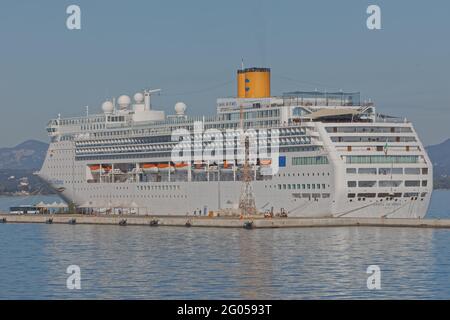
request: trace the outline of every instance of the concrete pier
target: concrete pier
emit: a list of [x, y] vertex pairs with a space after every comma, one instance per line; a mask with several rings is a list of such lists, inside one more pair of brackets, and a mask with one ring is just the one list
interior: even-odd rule
[[263, 228], [291, 228], [314, 227], [354, 227], [358, 226], [371, 227], [400, 227], [423, 228], [450, 228], [450, 219], [406, 219], [374, 218], [259, 218], [248, 218], [210, 217], [160, 216], [115, 215], [72, 215], [66, 214], [44, 215], [22, 215], [0, 214], [0, 223], [49, 223], [50, 218], [53, 224], [69, 224], [73, 225], [80, 224], [115, 225], [131, 226], [135, 225], [148, 226], [157, 224], [158, 226], [199, 227], [238, 228], [243, 228], [245, 223], [247, 229], [254, 228], [258, 229]]

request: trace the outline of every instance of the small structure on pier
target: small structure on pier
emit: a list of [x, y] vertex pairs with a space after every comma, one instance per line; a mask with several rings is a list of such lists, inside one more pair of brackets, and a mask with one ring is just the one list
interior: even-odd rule
[[47, 204], [42, 201], [34, 206], [38, 209], [41, 214], [53, 214], [64, 213], [68, 213], [69, 208], [67, 204], [63, 202], [57, 203], [56, 201], [50, 204]]

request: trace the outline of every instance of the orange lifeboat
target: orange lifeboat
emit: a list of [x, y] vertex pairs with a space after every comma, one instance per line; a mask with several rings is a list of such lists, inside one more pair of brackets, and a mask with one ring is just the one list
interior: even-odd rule
[[233, 165], [227, 161], [224, 161], [223, 166], [221, 170], [221, 171], [228, 172], [232, 171], [233, 169]]
[[271, 159], [261, 159], [260, 161], [260, 165], [263, 166], [270, 166], [272, 163]]
[[100, 171], [100, 165], [91, 165], [89, 166], [91, 173], [99, 173]]
[[176, 163], [175, 165], [175, 169], [177, 170], [184, 171], [189, 169], [189, 165], [188, 164], [184, 162], [179, 162], [181, 163]]
[[171, 173], [175, 171], [174, 166], [171, 165], [166, 163], [161, 163], [157, 165], [157, 169], [158, 168], [160, 172], [168, 173], [169, 172]]

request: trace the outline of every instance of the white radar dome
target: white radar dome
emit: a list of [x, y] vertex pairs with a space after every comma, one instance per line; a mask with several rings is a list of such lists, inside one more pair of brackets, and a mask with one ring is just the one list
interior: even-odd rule
[[113, 103], [110, 101], [105, 101], [102, 105], [102, 109], [104, 113], [112, 113], [114, 109]]
[[141, 93], [139, 92], [134, 95], [134, 99], [136, 103], [142, 103], [144, 99], [144, 95]]
[[123, 95], [118, 98], [117, 102], [121, 109], [125, 109], [130, 105], [131, 101], [130, 97], [126, 95]]
[[183, 115], [185, 112], [187, 108], [187, 105], [185, 103], [181, 102], [178, 102], [176, 103], [174, 108], [177, 115]]

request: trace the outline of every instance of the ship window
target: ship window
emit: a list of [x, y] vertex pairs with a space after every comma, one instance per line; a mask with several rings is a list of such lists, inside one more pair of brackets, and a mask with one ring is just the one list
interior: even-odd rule
[[379, 174], [382, 175], [390, 175], [391, 173], [394, 174], [403, 174], [403, 168], [379, 168]]
[[419, 193], [413, 192], [407, 192], [406, 194], [405, 192], [403, 196], [406, 198], [413, 197], [418, 197]]
[[356, 174], [357, 172], [356, 168], [347, 168], [346, 171], [347, 174]]
[[420, 168], [405, 168], [405, 174], [414, 174], [412, 175], [420, 174]]
[[328, 158], [325, 156], [318, 156], [314, 157], [293, 157], [292, 160], [292, 165], [319, 165], [328, 164]]
[[422, 174], [428, 174], [428, 168], [422, 168]]
[[359, 168], [358, 173], [361, 174], [375, 174], [373, 175], [377, 174], [377, 169], [375, 168]]
[[376, 194], [374, 193], [358, 193], [358, 197], [365, 198], [372, 198], [376, 197]]
[[420, 181], [418, 180], [410, 180], [408, 181], [409, 180], [405, 181], [405, 186], [408, 187], [416, 187], [420, 186]]
[[388, 180], [382, 180], [384, 181], [379, 181], [379, 187], [399, 187], [401, 185], [402, 181]]
[[377, 156], [379, 155], [375, 156], [347, 156], [346, 158], [346, 162], [349, 163], [362, 163], [360, 164], [369, 163], [417, 163], [420, 157], [416, 156], [387, 156], [383, 155]]
[[356, 181], [348, 181], [347, 184], [348, 187], [356, 187]]
[[390, 197], [390, 194], [388, 193], [378, 193], [378, 197], [382, 198], [386, 198]]
[[358, 186], [361, 187], [374, 187], [376, 185], [376, 181], [358, 181]]

